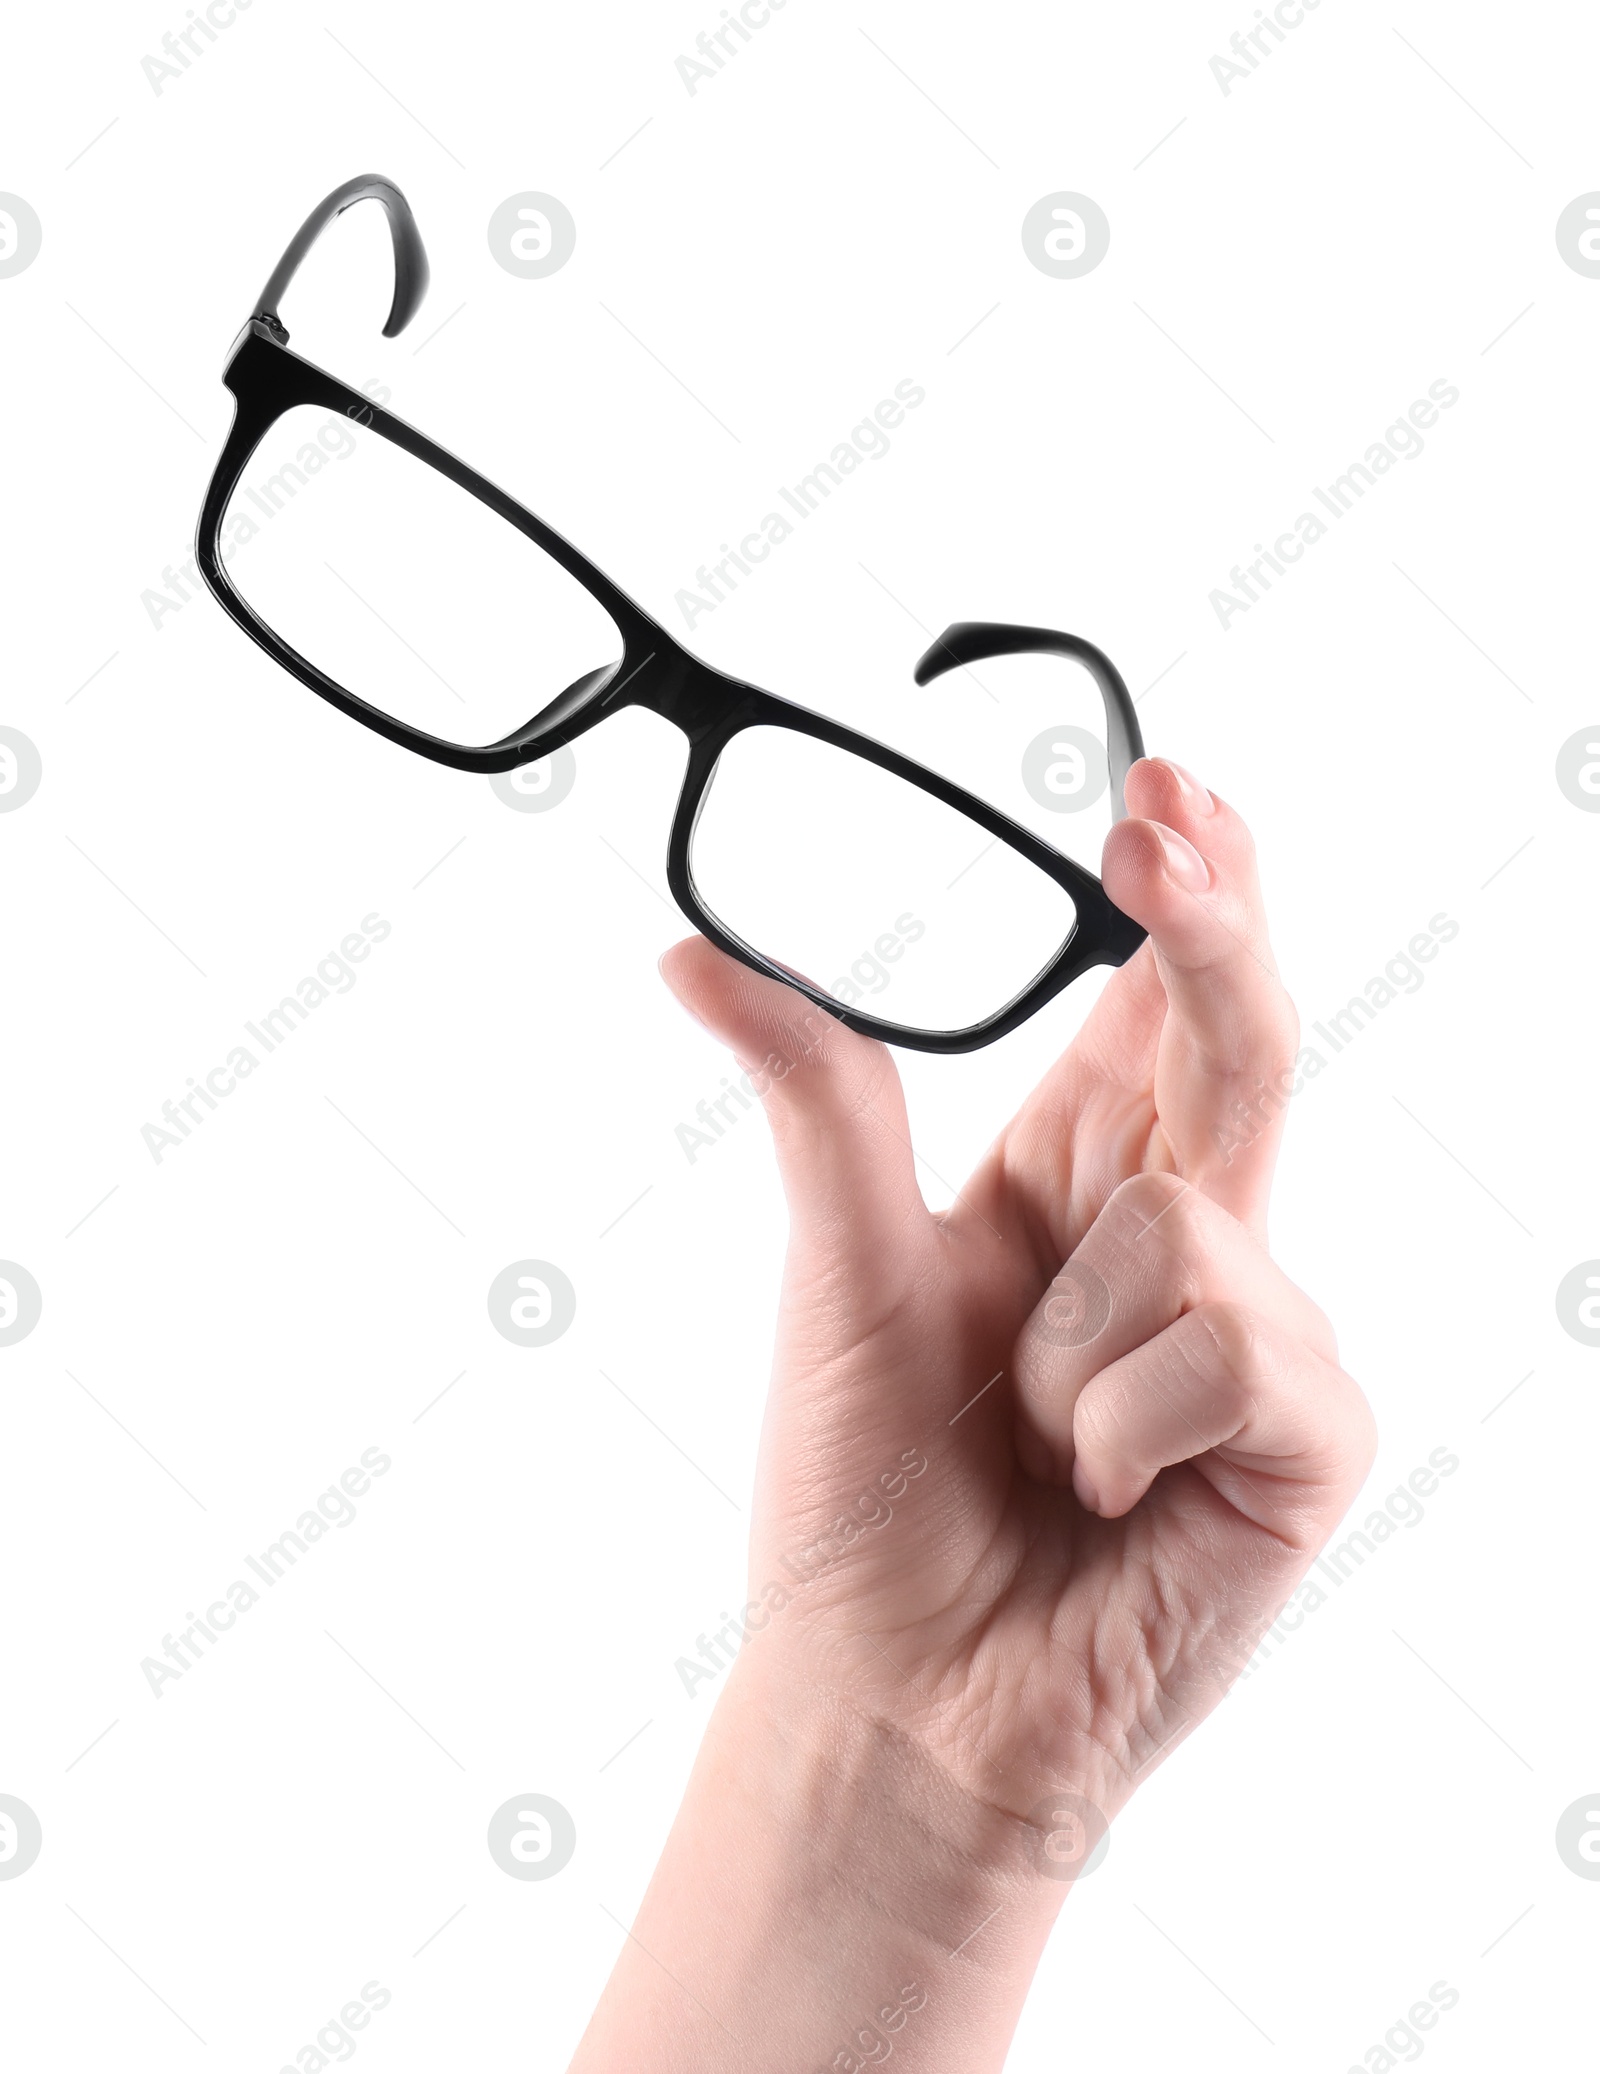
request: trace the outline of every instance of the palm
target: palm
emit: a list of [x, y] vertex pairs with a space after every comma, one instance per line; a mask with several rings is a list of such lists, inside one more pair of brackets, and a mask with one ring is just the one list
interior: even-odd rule
[[[1025, 1814], [1052, 1782], [1082, 1770], [1082, 1751], [1115, 1742], [1128, 1778], [1214, 1704], [1249, 1648], [1150, 1654], [1162, 1613], [1185, 1597], [1204, 1628], [1253, 1638], [1301, 1567], [1292, 1549], [1233, 1507], [1224, 1462], [1168, 1470], [1126, 1518], [1099, 1519], [1038, 1459], [1027, 1469], [1010, 1382], [1018, 1342], [1052, 1278], [1123, 1180], [1176, 1167], [1154, 1093], [1164, 1023], [1138, 973], [1118, 973], [1067, 1063], [1077, 1074], [1063, 1225], [1005, 1177], [1003, 1148], [991, 1155], [948, 1218], [911, 1227], [892, 1273], [873, 1263], [875, 1283], [907, 1292], [893, 1337], [875, 1331], [831, 1369], [826, 1406], [861, 1405], [897, 1373], [944, 1414], [923, 1422], [914, 1442], [933, 1472], [913, 1479], [883, 1532], [867, 1531], [795, 1601], [796, 1625], [842, 1675], [869, 1676], [877, 1699], [938, 1748], [941, 1759], [971, 1790]], [[807, 1390], [768, 1438], [795, 1465], [833, 1460], [832, 1490], [865, 1491], [903, 1451], [859, 1430], [842, 1434]], [[833, 1519], [803, 1501], [771, 1522], [764, 1543], [777, 1556], [825, 1542]], [[785, 1315], [812, 1316], [824, 1293], [804, 1253], [791, 1260]], [[1094, 1064], [1097, 1037], [1114, 1033], [1124, 1076], [1110, 1084]], [[804, 1472], [786, 1485], [804, 1493], [814, 1480]]]

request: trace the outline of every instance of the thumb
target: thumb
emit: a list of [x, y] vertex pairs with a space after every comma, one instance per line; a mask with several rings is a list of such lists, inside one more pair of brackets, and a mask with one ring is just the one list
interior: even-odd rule
[[901, 1083], [888, 1047], [846, 1027], [792, 988], [752, 971], [697, 935], [674, 945], [660, 960], [661, 973], [683, 1008], [731, 1050], [768, 1115], [795, 1239], [812, 1252], [817, 1265], [872, 1277], [912, 1222], [929, 1219], [916, 1181]]

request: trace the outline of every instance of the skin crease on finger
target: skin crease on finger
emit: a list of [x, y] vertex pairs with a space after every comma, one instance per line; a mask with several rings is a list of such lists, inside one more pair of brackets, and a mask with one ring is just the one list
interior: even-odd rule
[[[1282, 1109], [1241, 1134], [1236, 1113], [1294, 1052], [1294, 1020], [1271, 959], [1250, 838], [1235, 810], [1172, 765], [1141, 761], [1105, 850], [1104, 884], [1151, 940], [1107, 980], [1072, 1041], [940, 1216], [925, 1208], [894, 1054], [695, 938], [667, 953], [662, 971], [683, 1004], [740, 1061], [792, 1060], [761, 1089], [791, 1218], [779, 1328], [750, 1528], [749, 1601], [683, 1807], [575, 2069], [769, 2070], [837, 2060], [833, 2008], [875, 2008], [885, 1980], [916, 1980], [940, 2019], [915, 2033], [914, 2060], [930, 2074], [998, 2074], [1034, 1965], [1070, 1883], [1041, 1875], [1041, 1837], [1063, 1792], [1105, 1821], [1218, 1703], [1335, 1529], [1371, 1464], [1372, 1420], [1319, 1311], [1267, 1257], [1264, 1225]], [[760, 2007], [763, 2024], [734, 2039], [724, 2012]], [[1077, 1268], [1076, 1309], [1048, 1309]]]

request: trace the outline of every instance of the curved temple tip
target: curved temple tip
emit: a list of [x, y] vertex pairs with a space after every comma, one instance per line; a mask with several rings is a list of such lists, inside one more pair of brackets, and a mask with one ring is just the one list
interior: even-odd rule
[[916, 684], [923, 685], [952, 669], [1000, 655], [1027, 653], [1053, 654], [1080, 663], [1088, 672], [1101, 694], [1106, 719], [1108, 760], [1113, 789], [1113, 815], [1118, 819], [1125, 817], [1124, 784], [1129, 768], [1144, 754], [1142, 735], [1133, 701], [1123, 678], [1102, 650], [1081, 637], [1052, 629], [970, 621], [951, 624], [920, 658], [913, 673]]
[[415, 219], [401, 191], [391, 183], [375, 175], [365, 186], [384, 202], [388, 212], [395, 260], [395, 286], [390, 311], [382, 330], [385, 337], [396, 337], [413, 319], [425, 298], [430, 281], [430, 267]]
[[969, 652], [968, 637], [974, 630], [975, 623], [960, 622], [949, 625], [919, 659], [913, 673], [915, 683], [923, 687], [949, 670], [977, 658], [976, 652]]
[[395, 267], [395, 289], [382, 335], [393, 338], [415, 317], [427, 291], [430, 269], [412, 210], [398, 187], [383, 176], [365, 175], [347, 182], [324, 198], [309, 215], [285, 251], [258, 301], [256, 313], [284, 338], [288, 335], [278, 315], [278, 304], [298, 268], [324, 230], [347, 209], [364, 199], [375, 199], [383, 205], [389, 222]]

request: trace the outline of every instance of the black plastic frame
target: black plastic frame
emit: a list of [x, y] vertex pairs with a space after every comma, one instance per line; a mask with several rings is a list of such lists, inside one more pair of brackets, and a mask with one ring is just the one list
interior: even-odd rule
[[[908, 1048], [947, 1055], [978, 1049], [1016, 1028], [1093, 965], [1125, 963], [1143, 940], [1144, 931], [1114, 906], [1096, 876], [973, 794], [864, 734], [712, 668], [692, 655], [565, 539], [501, 489], [400, 419], [289, 350], [277, 305], [294, 272], [323, 230], [346, 208], [363, 199], [378, 199], [387, 211], [396, 260], [396, 286], [384, 335], [394, 336], [411, 320], [426, 289], [429, 269], [412, 213], [399, 190], [380, 176], [364, 176], [338, 189], [314, 210], [286, 251], [231, 352], [222, 379], [236, 400], [235, 416], [205, 496], [198, 527], [197, 560], [206, 584], [226, 612], [278, 664], [342, 712], [399, 746], [459, 770], [491, 775], [546, 757], [626, 705], [640, 705], [672, 723], [688, 737], [688, 760], [669, 839], [667, 877], [673, 896], [694, 927], [744, 965], [793, 987], [848, 1027]], [[352, 694], [300, 654], [254, 613], [229, 580], [221, 554], [221, 527], [231, 495], [257, 446], [278, 417], [303, 404], [346, 415], [454, 482], [534, 542], [581, 583], [610, 616], [624, 642], [622, 658], [581, 678], [512, 734], [482, 748], [455, 744], [404, 725]], [[734, 936], [699, 899], [689, 858], [695, 823], [721, 751], [736, 734], [757, 724], [793, 729], [862, 758], [955, 808], [1045, 872], [1072, 897], [1077, 922], [1051, 962], [995, 1016], [962, 1029], [930, 1032], [889, 1023], [847, 1006]], [[1045, 652], [1078, 661], [1095, 680], [1105, 705], [1113, 813], [1124, 816], [1123, 779], [1143, 750], [1134, 704], [1120, 675], [1101, 650], [1082, 638], [1046, 629], [964, 621], [950, 626], [915, 665], [919, 686], [955, 667], [1004, 653]]]

